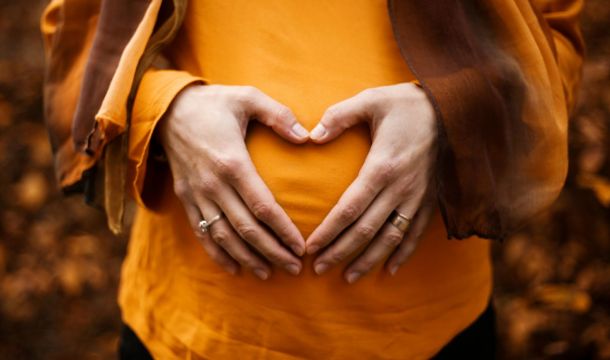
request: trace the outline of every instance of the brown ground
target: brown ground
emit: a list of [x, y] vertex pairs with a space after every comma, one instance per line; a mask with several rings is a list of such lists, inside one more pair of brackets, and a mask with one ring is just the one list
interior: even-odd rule
[[[79, 198], [64, 199], [57, 192], [52, 173], [52, 160], [41, 116], [42, 53], [37, 24], [45, 0], [0, 0], [0, 359], [110, 359], [114, 357], [120, 315], [115, 301], [120, 263], [125, 250], [125, 239], [116, 239], [109, 234], [99, 213], [83, 205]], [[584, 71], [585, 79], [579, 107], [572, 122], [570, 176], [564, 192], [552, 210], [534, 221], [530, 227], [494, 249], [496, 292], [495, 297], [500, 323], [499, 327], [503, 358], [552, 359], [610, 359], [610, 35], [610, 4], [605, 0], [589, 0], [583, 21], [589, 52]]]

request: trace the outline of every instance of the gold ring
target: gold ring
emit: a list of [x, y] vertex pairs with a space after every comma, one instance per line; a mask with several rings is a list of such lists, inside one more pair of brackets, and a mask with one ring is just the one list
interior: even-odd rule
[[208, 231], [208, 229], [211, 225], [222, 217], [222, 213], [220, 213], [208, 221], [204, 219], [201, 220], [198, 225], [200, 230], [204, 233]]
[[394, 210], [394, 212], [391, 216], [389, 220], [389, 222], [400, 230], [401, 232], [406, 233], [409, 227], [412, 220], [412, 219], [402, 214], [396, 210]]

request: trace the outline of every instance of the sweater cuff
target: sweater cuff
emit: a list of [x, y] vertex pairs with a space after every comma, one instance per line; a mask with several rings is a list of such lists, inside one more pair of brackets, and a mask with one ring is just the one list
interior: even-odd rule
[[147, 171], [154, 160], [149, 158], [154, 130], [179, 92], [189, 85], [196, 83], [207, 83], [204, 79], [183, 71], [150, 69], [143, 77], [135, 98], [132, 115], [132, 121], [129, 136], [129, 172], [127, 182], [128, 191], [140, 206], [148, 207], [155, 201], [151, 197], [160, 192], [146, 192], [146, 197], [143, 193], [147, 172], [157, 172], [160, 167], [156, 163], [153, 169]]

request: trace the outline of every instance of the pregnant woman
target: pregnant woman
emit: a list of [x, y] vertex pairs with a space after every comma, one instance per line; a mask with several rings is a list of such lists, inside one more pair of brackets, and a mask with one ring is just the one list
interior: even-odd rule
[[[139, 204], [122, 273], [119, 301], [125, 326], [121, 348], [124, 359], [150, 355], [160, 359], [299, 359], [423, 359], [435, 356], [493, 358], [493, 322], [490, 301], [492, 279], [487, 238], [503, 238], [519, 221], [547, 206], [561, 188], [566, 166], [566, 121], [580, 67], [580, 38], [576, 23], [581, 1], [495, 1], [470, 7], [448, 0], [435, 5], [383, 0], [293, 1], [204, 0], [186, 1], [52, 1], [42, 20], [48, 47], [47, 113], [62, 186], [68, 190], [98, 178], [111, 228], [118, 229], [124, 188]], [[161, 43], [166, 65], [147, 65]]]

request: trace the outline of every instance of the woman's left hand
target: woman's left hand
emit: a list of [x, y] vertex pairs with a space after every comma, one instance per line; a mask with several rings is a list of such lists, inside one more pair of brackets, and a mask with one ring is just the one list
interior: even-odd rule
[[[353, 97], [329, 107], [309, 137], [315, 142], [322, 144], [334, 139], [346, 129], [365, 120], [369, 125], [372, 138], [372, 146], [362, 168], [354, 181], [347, 189], [323, 221], [306, 240], [307, 253], [311, 254], [323, 248], [323, 251], [314, 261], [314, 270], [319, 275], [351, 256], [359, 254], [345, 271], [345, 278], [350, 283], [355, 282], [379, 263], [391, 256], [386, 263], [386, 269], [393, 275], [415, 249], [417, 243], [432, 214], [434, 194], [429, 189], [436, 152], [437, 125], [433, 107], [422, 89], [410, 82], [395, 85], [366, 89]], [[387, 221], [394, 209], [412, 220], [410, 228], [404, 233]]]

